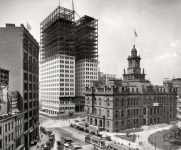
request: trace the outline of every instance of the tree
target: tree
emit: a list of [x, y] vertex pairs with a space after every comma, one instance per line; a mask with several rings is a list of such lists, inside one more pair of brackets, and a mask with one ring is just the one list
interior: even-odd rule
[[181, 143], [181, 128], [180, 128], [176, 125], [175, 125], [169, 129], [168, 135], [169, 141], [173, 143], [178, 144], [180, 145]]
[[129, 131], [131, 130], [127, 130], [125, 131], [127, 136], [128, 137], [131, 132]]
[[73, 112], [69, 112], [69, 117], [73, 117], [74, 113]]

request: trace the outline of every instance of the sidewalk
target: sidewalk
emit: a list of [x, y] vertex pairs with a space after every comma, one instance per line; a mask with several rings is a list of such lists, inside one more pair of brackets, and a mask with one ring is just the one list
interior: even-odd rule
[[[49, 137], [47, 135], [40, 132], [40, 141], [37, 143], [38, 144], [34, 146], [30, 147], [30, 150], [41, 150], [41, 145], [46, 143], [49, 139]], [[38, 145], [39, 148], [37, 148], [37, 146]], [[43, 135], [43, 136], [42, 137], [42, 135]]]

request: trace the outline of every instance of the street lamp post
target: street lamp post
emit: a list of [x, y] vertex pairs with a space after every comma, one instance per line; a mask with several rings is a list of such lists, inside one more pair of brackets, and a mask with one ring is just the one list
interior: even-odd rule
[[59, 117], [58, 117], [60, 120], [60, 107], [61, 99], [59, 99], [60, 103], [59, 101]]
[[156, 135], [155, 137], [155, 150], [156, 150]]
[[165, 134], [161, 136], [155, 136], [155, 150], [156, 150], [156, 138], [158, 137], [162, 138], [161, 137], [164, 137], [163, 138], [163, 148], [164, 146], [165, 135], [166, 136]]

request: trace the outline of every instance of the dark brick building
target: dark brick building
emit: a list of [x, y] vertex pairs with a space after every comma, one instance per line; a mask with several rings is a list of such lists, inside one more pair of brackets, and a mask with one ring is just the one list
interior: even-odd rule
[[[29, 149], [29, 145], [32, 140], [38, 135], [39, 118], [38, 112], [39, 106], [38, 102], [39, 98], [38, 89], [39, 91], [38, 85], [39, 81], [39, 44], [24, 26], [17, 27], [13, 24], [6, 24], [6, 27], [0, 27], [0, 63], [2, 67], [10, 71], [9, 78], [9, 89], [11, 97], [16, 97], [18, 101], [18, 110], [24, 112], [24, 131], [25, 149]], [[15, 94], [15, 96], [12, 95]]]
[[141, 73], [140, 62], [141, 58], [137, 55], [137, 51], [134, 45], [131, 52], [131, 56], [128, 56], [128, 63], [127, 74], [124, 69], [123, 80], [110, 80], [108, 86], [100, 86], [97, 84], [91, 88], [86, 87], [85, 99], [85, 103], [86, 121], [90, 124], [98, 127], [109, 132], [117, 132], [124, 129], [135, 127], [139, 127], [143, 125], [147, 125], [165, 123], [176, 120], [176, 116], [177, 112], [176, 110], [177, 106], [177, 92], [173, 85], [164, 83], [164, 86], [152, 85], [149, 80], [146, 80], [145, 77], [144, 68]]

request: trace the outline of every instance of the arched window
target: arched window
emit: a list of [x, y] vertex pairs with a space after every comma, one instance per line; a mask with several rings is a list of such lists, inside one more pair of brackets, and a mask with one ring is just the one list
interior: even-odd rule
[[121, 116], [124, 117], [124, 110], [122, 110]]
[[146, 108], [143, 109], [143, 114], [146, 114]]
[[132, 88], [132, 92], [134, 92], [134, 88]]
[[115, 104], [116, 108], [118, 105], [118, 99], [116, 99]]
[[97, 114], [97, 110], [98, 109], [94, 108], [94, 113]]
[[99, 109], [99, 115], [101, 115], [101, 109]]
[[154, 114], [156, 114], [156, 108], [154, 108]]
[[115, 116], [117, 119], [118, 115], [118, 110], [116, 110], [115, 114], [116, 112]]
[[116, 121], [115, 125], [116, 123], [116, 127], [118, 127], [118, 122]]
[[99, 98], [99, 105], [101, 105], [101, 98]]
[[110, 113], [109, 115], [109, 110], [107, 110], [107, 117], [109, 117]]
[[107, 126], [109, 126], [109, 121], [107, 121]]

